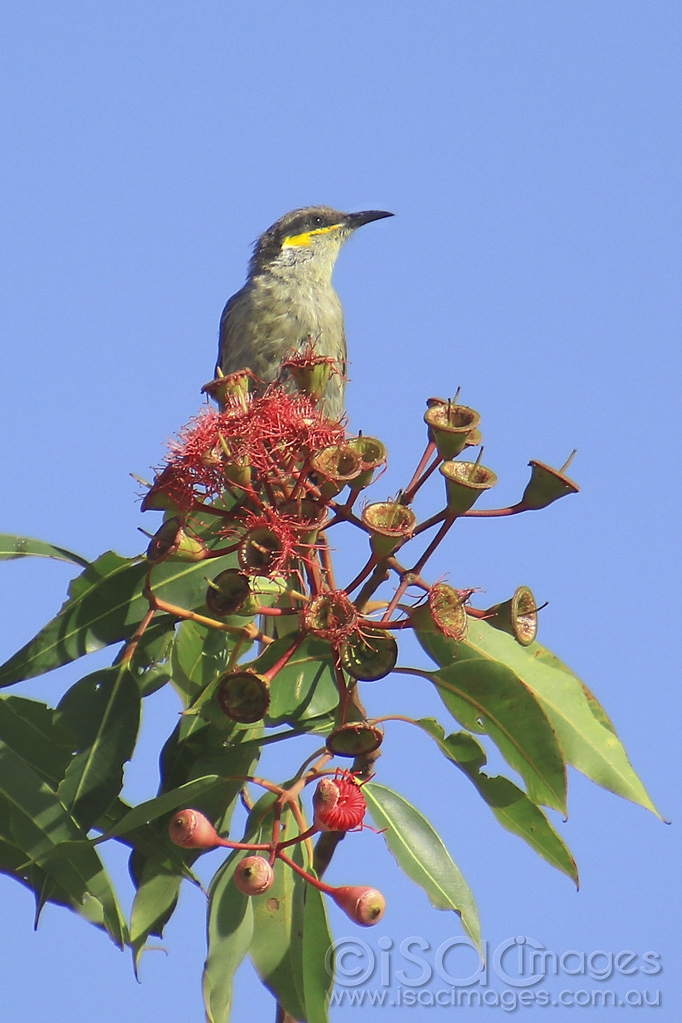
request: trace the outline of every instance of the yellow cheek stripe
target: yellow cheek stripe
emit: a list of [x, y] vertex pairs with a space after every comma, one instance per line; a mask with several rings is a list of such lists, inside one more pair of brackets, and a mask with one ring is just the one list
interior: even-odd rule
[[330, 233], [342, 227], [341, 223], [329, 226], [319, 228], [296, 235], [286, 237], [283, 241], [282, 246], [294, 246], [305, 247], [310, 245], [312, 236]]

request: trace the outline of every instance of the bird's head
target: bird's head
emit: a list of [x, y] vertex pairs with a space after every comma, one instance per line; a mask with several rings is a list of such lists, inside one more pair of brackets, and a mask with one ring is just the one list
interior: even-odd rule
[[312, 206], [291, 211], [279, 219], [263, 233], [256, 243], [250, 266], [250, 275], [271, 271], [286, 273], [293, 268], [305, 268], [303, 272], [322, 278], [330, 276], [341, 246], [356, 229], [367, 223], [394, 215], [388, 212], [372, 210], [355, 213], [344, 213], [325, 206]]

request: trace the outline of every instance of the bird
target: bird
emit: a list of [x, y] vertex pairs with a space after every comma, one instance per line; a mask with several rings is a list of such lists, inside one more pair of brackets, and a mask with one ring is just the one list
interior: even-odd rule
[[250, 262], [245, 285], [227, 301], [220, 320], [218, 357], [215, 372], [216, 377], [225, 376], [248, 368], [258, 378], [267, 383], [277, 379], [284, 361], [311, 344], [316, 356], [334, 359], [338, 372], [331, 374], [321, 401], [321, 411], [330, 419], [340, 419], [343, 414], [347, 352], [342, 305], [330, 279], [343, 243], [362, 225], [394, 215], [377, 209], [347, 214], [327, 206], [309, 206], [293, 210], [281, 217], [257, 239]]

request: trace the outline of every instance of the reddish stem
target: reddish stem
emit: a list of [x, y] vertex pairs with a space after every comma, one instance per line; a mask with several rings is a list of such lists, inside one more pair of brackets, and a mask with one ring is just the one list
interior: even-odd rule
[[485, 619], [491, 617], [495, 617], [487, 613], [487, 611], [466, 605], [465, 610], [466, 614], [477, 619]]
[[273, 666], [264, 673], [263, 677], [271, 682], [277, 674], [286, 664], [290, 659], [301, 644], [305, 638], [304, 634], [298, 634], [293, 644], [279, 659]]
[[333, 895], [337, 889], [315, 878], [278, 849], [277, 848], [276, 854], [282, 861], [309, 883], [319, 890], [327, 894]]
[[441, 542], [455, 521], [456, 517], [448, 512], [446, 512], [446, 516], [440, 529], [411, 571], [419, 575], [430, 557]]
[[320, 555], [328, 587], [332, 590], [336, 589], [333, 565], [329, 545], [325, 535], [321, 532], [318, 537], [321, 544]]
[[419, 479], [436, 447], [435, 442], [430, 441], [427, 446], [414, 474], [404, 493], [404, 498], [411, 494], [411, 491]]
[[366, 564], [351, 582], [345, 587], [346, 593], [352, 592], [357, 586], [361, 584], [374, 568], [378, 562], [378, 558], [375, 554], [371, 554], [369, 559]]
[[[423, 568], [431, 555], [435, 550], [451, 527], [457, 517], [447, 513], [442, 526], [411, 571], [418, 575], [420, 575]], [[409, 579], [410, 573], [407, 573], [402, 579], [398, 588], [387, 608], [382, 618], [382, 622], [387, 622], [395, 609], [410, 583]]]
[[279, 616], [294, 615], [300, 613], [294, 608], [285, 608], [267, 607], [259, 605], [256, 610], [255, 614], [275, 617]]
[[150, 607], [143, 618], [135, 632], [126, 645], [121, 661], [124, 663], [130, 662], [139, 643], [139, 642], [151, 621], [155, 613], [155, 607]]
[[235, 552], [239, 547], [241, 543], [241, 539], [240, 541], [228, 547], [211, 550], [208, 550], [205, 555], [205, 559], [212, 558], [217, 558]]
[[403, 496], [404, 503], [410, 503], [417, 492], [429, 478], [438, 466], [444, 459], [438, 454], [429, 467], [423, 473], [419, 479], [407, 490]]
[[513, 515], [529, 510], [520, 502], [515, 505], [504, 508], [496, 509], [471, 509], [463, 513], [463, 517], [499, 517]]
[[441, 522], [447, 517], [447, 509], [443, 509], [418, 525], [413, 532], [413, 537]]
[[345, 724], [348, 705], [350, 700], [350, 695], [342, 669], [337, 665], [335, 665], [335, 679], [340, 698], [341, 716], [341, 724]]
[[306, 840], [319, 832], [319, 828], [314, 825], [295, 837], [283, 842], [276, 841], [273, 833], [273, 839], [276, 843], [275, 854], [279, 854], [279, 850]]
[[271, 843], [264, 844], [244, 843], [233, 842], [229, 840], [218, 837], [217, 845], [233, 849], [237, 849], [255, 851], [263, 851], [271, 849]]

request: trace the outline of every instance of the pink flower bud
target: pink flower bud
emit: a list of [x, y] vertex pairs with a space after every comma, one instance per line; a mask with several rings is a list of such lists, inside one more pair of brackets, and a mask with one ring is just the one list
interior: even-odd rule
[[386, 904], [383, 895], [374, 888], [363, 886], [343, 886], [336, 889], [332, 897], [339, 908], [343, 910], [350, 919], [362, 926], [368, 927], [378, 923], [384, 913]]
[[349, 771], [338, 771], [334, 778], [325, 777], [320, 780], [313, 796], [314, 814], [314, 822], [320, 831], [346, 831], [361, 827], [366, 810], [366, 802], [359, 785]]
[[271, 887], [274, 880], [274, 872], [268, 860], [261, 856], [246, 856], [237, 866], [234, 873], [234, 881], [239, 890], [245, 894], [250, 896], [264, 893]]
[[202, 814], [192, 809], [184, 809], [175, 814], [169, 822], [169, 836], [175, 844], [184, 848], [210, 849], [220, 845], [221, 841], [211, 822]]

